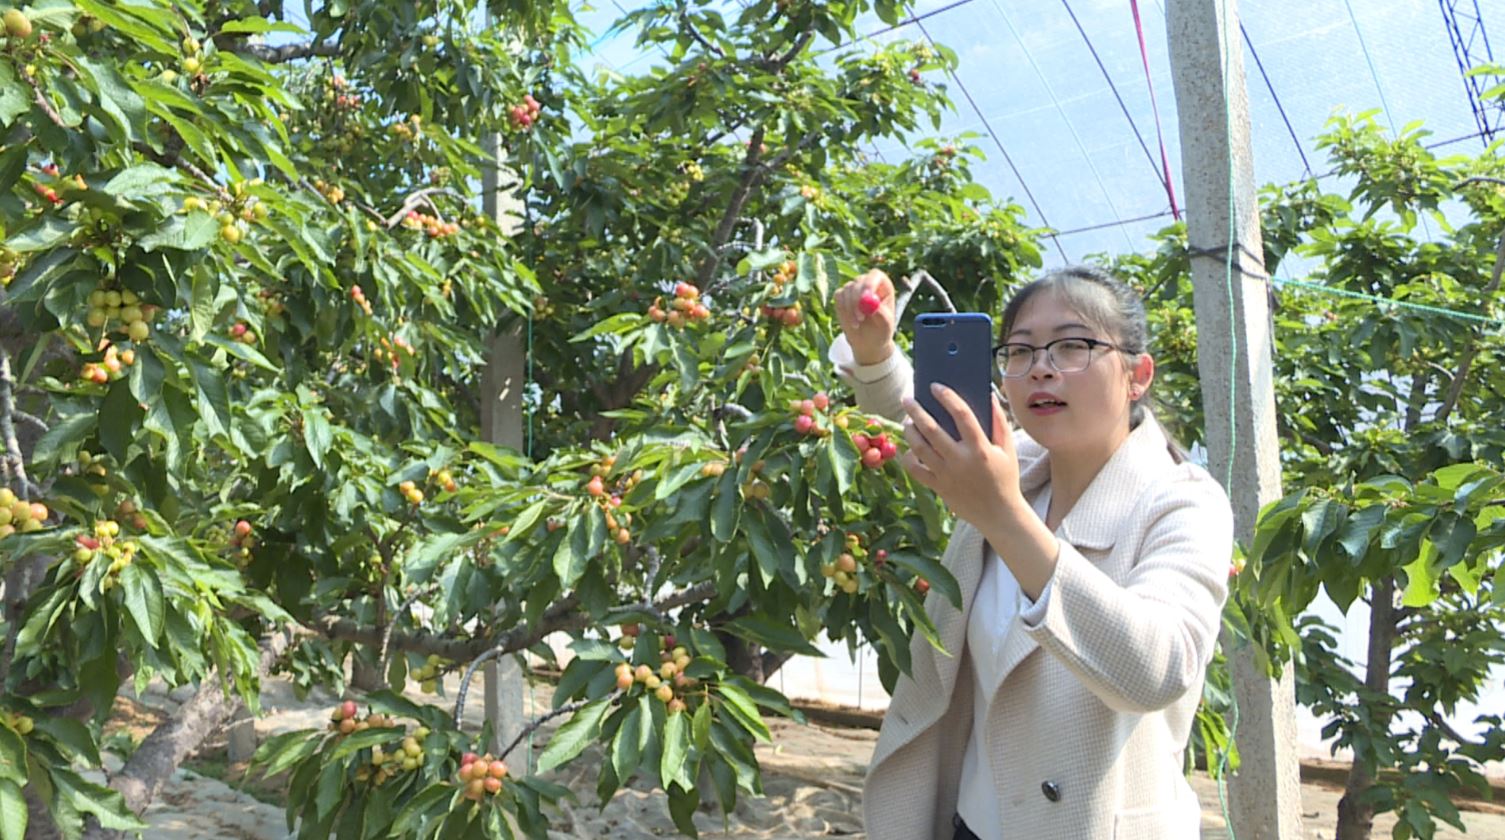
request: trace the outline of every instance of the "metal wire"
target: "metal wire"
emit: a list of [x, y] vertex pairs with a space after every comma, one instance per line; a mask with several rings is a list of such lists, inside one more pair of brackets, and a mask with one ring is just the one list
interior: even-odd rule
[[[1105, 199], [1109, 208], [1115, 217], [1121, 216], [1111, 194], [1092, 160], [1092, 156], [1088, 151], [1044, 73], [1029, 50], [1027, 44], [1013, 25], [1009, 17], [998, 0], [992, 0], [993, 5], [1009, 30], [1019, 44], [1028, 62], [1036, 74], [1055, 108], [1059, 112]], [[1119, 229], [1130, 251], [1134, 251], [1134, 243], [1121, 226]]]
[[[996, 133], [959, 76], [955, 71], [948, 69], [948, 75], [957, 86], [997, 147], [1022, 188], [1027, 199], [1040, 219], [1042, 225], [1049, 230], [1050, 226], [1041, 207]], [[1053, 243], [1064, 261], [1069, 263], [1070, 259], [1067, 255], [1057, 235], [1053, 232], [1045, 234]], [[936, 43], [922, 22], [916, 20], [915, 23], [929, 44], [935, 48]]]
[[1065, 9], [1081, 35], [1089, 51], [1104, 77], [1113, 95], [1132, 130], [1155, 174], [1156, 180], [1164, 183], [1162, 170], [1148, 146], [1110, 74], [1099, 55], [1093, 43], [1075, 14], [1068, 0], [1062, 0]]
[[1240, 19], [1240, 30], [1266, 86], [1270, 93], [1279, 114], [1295, 147], [1302, 161], [1305, 175], [1310, 178], [1312, 171], [1304, 150], [1295, 132], [1291, 122], [1273, 86], [1272, 82], [1244, 25]]

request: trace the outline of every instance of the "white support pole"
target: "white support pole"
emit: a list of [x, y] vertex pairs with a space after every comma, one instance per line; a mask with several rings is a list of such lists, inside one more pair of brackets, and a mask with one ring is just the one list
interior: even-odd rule
[[[1211, 473], [1226, 485], [1235, 511], [1237, 539], [1249, 546], [1260, 508], [1282, 494], [1272, 370], [1272, 328], [1253, 171], [1248, 110], [1236, 0], [1169, 0], [1167, 10], [1168, 41], [1177, 102], [1198, 335], [1199, 364]], [[1297, 840], [1301, 837], [1299, 764], [1296, 752], [1294, 685], [1289, 668], [1274, 682], [1257, 665], [1252, 650], [1224, 637], [1240, 714], [1236, 738], [1243, 766], [1230, 783], [1231, 826], [1239, 840]]]
[[[501, 329], [491, 340], [488, 363], [482, 377], [481, 421], [484, 437], [489, 442], [521, 451], [524, 447], [523, 389], [526, 382], [526, 351], [520, 330], [513, 326]], [[489, 660], [483, 669], [485, 690], [485, 714], [492, 727], [493, 737], [489, 748], [496, 753], [513, 741], [526, 725], [524, 695], [527, 689], [518, 662], [511, 655]], [[483, 211], [508, 235], [516, 234], [521, 225], [521, 203], [512, 191], [514, 184], [504, 169], [504, 153], [500, 135], [492, 134], [485, 141], [488, 163], [483, 170]], [[512, 756], [513, 764], [520, 767], [524, 756]]]

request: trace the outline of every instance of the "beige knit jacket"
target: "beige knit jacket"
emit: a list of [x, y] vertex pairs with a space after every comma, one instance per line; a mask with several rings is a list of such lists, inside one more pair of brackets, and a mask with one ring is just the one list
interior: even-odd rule
[[[1220, 625], [1233, 543], [1232, 512], [1224, 490], [1204, 469], [1171, 459], [1162, 429], [1147, 419], [1122, 444], [1055, 532], [1062, 544], [1044, 619], [1032, 627], [1017, 617], [999, 654], [1004, 675], [984, 723], [1000, 814], [1007, 840], [1196, 840], [1201, 809], [1183, 774], [1185, 750]], [[979, 584], [986, 546], [980, 531], [959, 521], [942, 561], [961, 584], [961, 610], [933, 590], [925, 603], [949, 655], [937, 651], [918, 633], [911, 642], [912, 674], [897, 683], [866, 777], [863, 810], [871, 840], [951, 839], [962, 764], [973, 722], [973, 679], [965, 639], [971, 602]], [[909, 365], [902, 362], [875, 383], [851, 382], [864, 409], [898, 419], [900, 399], [911, 390]], [[1030, 498], [1050, 481], [1049, 455], [1043, 448], [1016, 430], [1022, 490]]]

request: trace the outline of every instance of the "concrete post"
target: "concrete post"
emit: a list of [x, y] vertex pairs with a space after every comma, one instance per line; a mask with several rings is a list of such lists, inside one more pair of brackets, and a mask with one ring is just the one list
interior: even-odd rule
[[[1198, 350], [1211, 473], [1226, 485], [1235, 511], [1237, 539], [1250, 546], [1259, 509], [1282, 494], [1271, 359], [1273, 337], [1249, 136], [1250, 128], [1235, 0], [1168, 0], [1167, 11], [1168, 40], [1177, 102], [1198, 337]], [[1241, 718], [1236, 735], [1243, 766], [1229, 784], [1232, 827], [1239, 840], [1296, 840], [1301, 837], [1299, 768], [1294, 717], [1294, 685], [1289, 668], [1280, 681], [1271, 681], [1256, 664], [1252, 650], [1224, 637]], [[1233, 200], [1233, 220], [1230, 228], [1230, 187]], [[1229, 267], [1230, 239], [1233, 251], [1231, 277]]]
[[[523, 406], [523, 389], [526, 382], [526, 351], [520, 330], [516, 324], [502, 328], [492, 339], [487, 366], [482, 376], [481, 423], [484, 437], [489, 442], [521, 451], [525, 446]], [[489, 661], [483, 668], [486, 718], [492, 724], [493, 738], [490, 749], [497, 753], [513, 740], [526, 724], [524, 703], [525, 681], [516, 660], [509, 656]], [[504, 154], [500, 135], [492, 135], [485, 140], [489, 164], [483, 168], [483, 211], [509, 235], [515, 234], [521, 226], [521, 203], [511, 191], [514, 181], [503, 168]], [[522, 755], [510, 756], [514, 766], [521, 767]]]

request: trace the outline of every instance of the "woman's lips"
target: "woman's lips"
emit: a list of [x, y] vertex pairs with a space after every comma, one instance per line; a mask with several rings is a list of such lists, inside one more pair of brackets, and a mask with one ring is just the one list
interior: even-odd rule
[[1027, 406], [1031, 413], [1042, 416], [1057, 413], [1066, 407], [1066, 403], [1057, 396], [1048, 392], [1035, 392], [1028, 397]]

